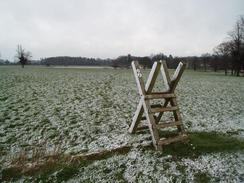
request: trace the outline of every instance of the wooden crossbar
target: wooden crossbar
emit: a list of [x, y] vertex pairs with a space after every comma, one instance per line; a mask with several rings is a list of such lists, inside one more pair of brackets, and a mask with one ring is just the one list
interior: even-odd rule
[[[167, 65], [165, 61], [154, 62], [153, 66], [149, 74], [146, 84], [144, 84], [141, 71], [139, 65], [138, 61], [132, 61], [132, 67], [134, 75], [137, 85], [139, 93], [141, 97], [134, 116], [131, 124], [129, 130], [130, 133], [135, 133], [137, 129], [142, 129], [149, 128], [152, 137], [152, 141], [154, 146], [156, 150], [162, 150], [162, 145], [181, 140], [185, 139], [186, 135], [184, 131], [182, 120], [180, 113], [179, 108], [176, 101], [176, 96], [174, 92], [177, 85], [182, 75], [186, 65], [180, 62], [176, 70], [171, 79], [168, 71]], [[174, 138], [164, 140], [160, 140], [159, 133], [160, 128], [172, 127], [174, 126], [178, 128], [179, 135]], [[152, 92], [154, 86], [160, 70], [163, 77], [163, 80], [166, 87], [166, 91], [160, 92]], [[170, 122], [166, 123], [159, 123], [162, 116], [164, 112], [169, 112], [173, 112], [173, 114], [175, 121]], [[152, 105], [150, 101], [154, 99], [164, 99], [164, 105]], [[145, 126], [138, 127], [139, 121], [146, 119], [148, 124]], [[144, 112], [145, 116], [142, 117]], [[170, 104], [170, 106], [167, 105]]]

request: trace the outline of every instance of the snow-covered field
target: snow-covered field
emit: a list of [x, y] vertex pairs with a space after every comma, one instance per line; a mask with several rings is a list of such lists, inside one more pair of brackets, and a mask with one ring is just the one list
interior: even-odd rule
[[[23, 69], [19, 67], [0, 67], [0, 151], [1, 171], [8, 163], [9, 157], [19, 152], [23, 149], [45, 143], [50, 150], [59, 145], [62, 152], [66, 154], [74, 154], [84, 152], [92, 152], [103, 149], [108, 149], [130, 144], [135, 144], [149, 139], [149, 133], [142, 133], [134, 135], [128, 134], [127, 130], [137, 105], [139, 97], [134, 78], [131, 70], [97, 69], [82, 68], [78, 69], [68, 68], [27, 67]], [[151, 150], [144, 150], [139, 147], [134, 147], [129, 153], [112, 156], [92, 163], [79, 169], [76, 174], [68, 179], [71, 182], [83, 181], [90, 182], [111, 182], [115, 181], [120, 182], [195, 182], [203, 180], [211, 180], [215, 182], [244, 182], [244, 155], [243, 150], [229, 153], [225, 152], [203, 154], [195, 158], [185, 157], [175, 159], [172, 155], [163, 156], [158, 152]], [[209, 132], [214, 131], [229, 134], [233, 134], [238, 138], [244, 138], [244, 78], [227, 76], [222, 73], [185, 71], [177, 89], [178, 101], [186, 130], [190, 132], [202, 131]], [[55, 181], [58, 177], [56, 172], [49, 176], [50, 181]], [[161, 79], [156, 84], [157, 88], [161, 88], [163, 84]], [[22, 177], [23, 180], [34, 180], [34, 177]], [[149, 71], [145, 71], [146, 76]]]

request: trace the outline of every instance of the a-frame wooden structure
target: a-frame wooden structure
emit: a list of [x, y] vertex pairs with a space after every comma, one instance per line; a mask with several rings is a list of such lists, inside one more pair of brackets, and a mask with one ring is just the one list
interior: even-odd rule
[[[136, 61], [132, 61], [132, 67], [133, 71], [136, 81], [138, 87], [139, 93], [141, 97], [131, 124], [129, 130], [130, 133], [135, 133], [137, 129], [142, 129], [149, 128], [152, 138], [153, 144], [156, 150], [161, 150], [163, 145], [178, 141], [187, 139], [187, 135], [185, 133], [178, 105], [176, 100], [175, 89], [180, 79], [185, 68], [185, 64], [180, 62], [175, 72], [171, 79], [170, 77], [167, 66], [165, 61], [154, 62], [146, 84], [144, 83], [140, 69], [139, 63]], [[178, 131], [177, 136], [164, 139], [160, 139], [159, 130], [167, 127], [177, 127]], [[162, 76], [167, 89], [163, 92], [152, 92], [154, 84], [161, 69]], [[175, 120], [170, 122], [165, 122], [161, 123], [160, 120], [164, 112], [172, 112]], [[164, 105], [152, 105], [150, 101], [154, 99], [164, 99]], [[140, 120], [147, 120], [147, 125], [139, 127]], [[143, 118], [143, 113], [146, 115]], [[170, 104], [170, 106], [167, 105]]]

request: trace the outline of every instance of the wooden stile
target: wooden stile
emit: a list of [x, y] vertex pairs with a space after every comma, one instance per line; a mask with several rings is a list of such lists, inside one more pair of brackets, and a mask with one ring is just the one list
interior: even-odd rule
[[[176, 100], [175, 89], [183, 73], [186, 65], [180, 62], [171, 80], [168, 70], [167, 65], [165, 61], [154, 62], [153, 66], [150, 73], [146, 84], [144, 84], [141, 71], [139, 65], [138, 61], [132, 61], [132, 67], [135, 78], [139, 92], [141, 97], [134, 116], [131, 124], [129, 130], [130, 133], [134, 133], [138, 130], [149, 129], [152, 137], [152, 141], [154, 146], [156, 150], [161, 150], [163, 145], [164, 145], [178, 141], [185, 140], [187, 136], [184, 131], [182, 120], [177, 102]], [[160, 139], [159, 134], [159, 130], [168, 127], [177, 127], [178, 131], [178, 135], [174, 137], [164, 139]], [[166, 86], [166, 91], [162, 92], [152, 92], [155, 83], [160, 70], [163, 77], [164, 83]], [[174, 119], [175, 121], [159, 123], [162, 116], [164, 112], [173, 112]], [[152, 99], [164, 99], [164, 105], [156, 104], [151, 104]], [[147, 125], [138, 126], [141, 120], [147, 120]], [[143, 117], [143, 113], [146, 115]], [[167, 105], [170, 104], [170, 106]]]

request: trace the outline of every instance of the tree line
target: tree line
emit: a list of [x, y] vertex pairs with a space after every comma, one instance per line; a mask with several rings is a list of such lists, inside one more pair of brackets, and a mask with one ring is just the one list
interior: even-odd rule
[[[61, 56], [44, 58], [35, 61], [31, 60], [31, 53], [23, 49], [21, 45], [18, 45], [15, 58], [17, 59], [16, 63], [20, 63], [23, 67], [27, 64], [40, 65], [44, 65], [48, 66], [53, 65], [63, 65], [96, 66], [111, 66], [115, 68], [130, 68], [132, 60], [137, 60], [143, 68], [151, 68], [154, 61], [162, 60], [166, 60], [169, 68], [177, 68], [178, 63], [182, 61], [186, 63], [188, 69], [207, 71], [208, 70], [212, 70], [216, 72], [219, 70], [224, 70], [226, 75], [229, 73], [232, 75], [239, 76], [243, 73], [244, 69], [244, 18], [242, 15], [236, 22], [233, 28], [227, 35], [227, 39], [218, 45], [213, 49], [213, 54], [205, 53], [200, 56], [174, 57], [171, 55], [168, 56], [161, 53], [148, 56], [139, 57], [128, 54], [129, 55], [120, 56], [115, 59], [103, 59], [97, 58], [77, 57]], [[9, 61], [0, 59], [0, 65], [7, 64], [12, 64]]]
[[182, 61], [186, 63], [188, 69], [199, 70], [205, 71], [210, 70], [217, 72], [219, 70], [224, 70], [226, 75], [229, 73], [236, 76], [240, 76], [241, 72], [244, 76], [244, 18], [242, 15], [236, 22], [233, 28], [227, 35], [227, 40], [226, 40], [218, 45], [213, 49], [213, 54], [205, 53], [200, 56], [177, 57], [173, 57], [172, 55], [167, 56], [162, 53], [160, 54], [153, 55], [146, 57], [135, 57], [130, 55], [126, 56], [121, 56], [114, 60], [113, 59], [112, 65], [114, 68], [121, 67], [126, 67], [126, 68], [130, 67], [130, 62], [133, 60], [138, 60], [141, 65], [145, 68], [147, 67], [151, 67], [154, 61], [162, 60], [166, 60], [167, 64], [169, 68], [177, 68], [178, 63]]
[[225, 74], [227, 74], [228, 70], [231, 70], [231, 74], [234, 75], [239, 76], [240, 72], [244, 70], [244, 18], [242, 15], [236, 22], [233, 28], [228, 34], [228, 40], [223, 42], [217, 46], [214, 50], [214, 54], [217, 58], [223, 62], [222, 64], [225, 70]]
[[[92, 58], [80, 57], [75, 57], [63, 56], [60, 56], [56, 57], [52, 57], [41, 59], [39, 62], [40, 65], [44, 65], [48, 66], [53, 65], [61, 65], [65, 66], [70, 65], [87, 66], [110, 66], [111, 64], [111, 60], [109, 59]], [[38, 63], [37, 61], [36, 64]]]

